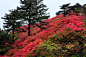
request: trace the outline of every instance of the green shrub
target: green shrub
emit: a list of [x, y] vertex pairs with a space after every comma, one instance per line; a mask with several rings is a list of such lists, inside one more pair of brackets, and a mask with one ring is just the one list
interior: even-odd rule
[[[37, 57], [43, 57], [41, 56], [48, 57], [54, 57], [59, 56], [59, 54], [58, 50], [63, 48], [61, 46], [63, 45], [52, 43], [50, 42], [52, 41], [46, 40], [45, 39], [45, 43], [41, 43], [39, 47], [39, 48], [36, 49], [30, 54], [27, 56], [33, 55], [34, 52], [34, 56]], [[56, 53], [57, 53], [57, 54], [56, 55]], [[60, 55], [61, 55], [61, 54], [60, 53]]]
[[[53, 57], [57, 57], [61, 56], [64, 57], [68, 57], [69, 55], [72, 56], [72, 55], [75, 56], [79, 56], [80, 55], [80, 51], [77, 51], [81, 49], [80, 47], [82, 46], [80, 46], [83, 41], [81, 40], [82, 38], [82, 34], [84, 33], [80, 33], [76, 31], [71, 30], [73, 29], [68, 28], [65, 30], [60, 32], [56, 32], [52, 37], [49, 37], [46, 41], [45, 39], [45, 43], [41, 43], [39, 46], [39, 48], [34, 50], [31, 54], [27, 55], [29, 56], [34, 54], [35, 57], [44, 57], [42, 56], [47, 57], [51, 57], [49, 56]], [[81, 43], [80, 44], [80, 42], [81, 42]]]
[[13, 38], [13, 34], [11, 37], [11, 34], [7, 34], [9, 33], [5, 30], [1, 30], [0, 28], [0, 55], [4, 55], [11, 47], [11, 43], [12, 45], [15, 40]]

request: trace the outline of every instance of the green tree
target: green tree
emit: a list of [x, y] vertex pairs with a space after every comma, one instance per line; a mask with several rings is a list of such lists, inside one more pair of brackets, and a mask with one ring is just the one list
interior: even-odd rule
[[73, 15], [75, 11], [75, 7], [77, 6], [74, 5], [72, 6], [67, 7], [70, 9], [68, 10], [73, 10]]
[[[2, 24], [4, 24], [3, 27], [6, 28], [7, 31], [10, 32], [11, 32], [12, 30], [13, 34], [14, 35], [14, 30], [15, 30], [21, 26], [21, 22], [17, 21], [19, 16], [18, 13], [18, 11], [14, 10], [8, 10], [12, 13], [9, 14], [5, 14], [5, 16], [1, 18], [4, 19], [5, 23]], [[14, 39], [14, 36], [13, 35], [13, 37]]]
[[20, 0], [20, 2], [22, 5], [21, 4], [20, 9], [22, 16], [25, 17], [21, 19], [25, 19], [22, 21], [28, 21], [28, 27], [29, 25], [28, 30], [28, 36], [30, 36], [30, 25], [36, 23], [36, 22], [40, 22], [45, 19], [48, 19], [49, 15], [46, 14], [46, 12], [48, 9], [49, 8], [46, 9], [46, 5], [45, 5], [41, 2], [44, 0]]
[[8, 52], [8, 51], [11, 47], [10, 43], [11, 44], [13, 44], [15, 40], [11, 39], [14, 37], [10, 35], [12, 34], [7, 34], [9, 33], [5, 30], [2, 30], [0, 27], [0, 55], [3, 55]]
[[[82, 5], [78, 3], [77, 3], [73, 6], [75, 6], [75, 8], [79, 9], [77, 10], [82, 10], [81, 7], [82, 9]], [[79, 13], [79, 11], [75, 10], [75, 13]]]
[[83, 8], [85, 15], [86, 17], [86, 3], [85, 5], [84, 3]]
[[64, 13], [64, 18], [66, 14], [67, 15], [69, 11], [69, 8], [68, 8], [70, 4], [69, 2], [68, 4], [64, 4], [61, 6], [60, 7], [62, 8], [59, 8], [63, 10], [62, 11], [56, 12], [56, 16], [57, 15], [60, 13]]
[[63, 13], [63, 11], [60, 11], [56, 12], [56, 15], [59, 15]]
[[75, 7], [76, 5], [75, 9], [76, 13], [85, 13], [86, 16], [86, 5], [85, 3], [82, 7], [82, 5], [77, 5], [76, 3]]

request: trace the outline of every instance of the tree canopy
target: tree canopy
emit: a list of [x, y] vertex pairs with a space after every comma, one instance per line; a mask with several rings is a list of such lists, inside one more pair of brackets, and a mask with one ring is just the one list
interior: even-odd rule
[[[30, 36], [30, 24], [33, 24], [37, 22], [40, 22], [44, 19], [48, 19], [49, 15], [47, 15], [46, 10], [47, 12], [48, 8], [46, 9], [47, 6], [42, 3], [43, 0], [23, 0], [25, 1], [20, 0], [21, 5], [22, 3], [21, 7], [19, 7], [20, 10], [23, 17], [22, 16], [23, 21], [27, 21], [28, 23], [28, 27], [29, 25], [28, 30], [28, 36]], [[48, 12], [48, 14], [49, 14], [49, 13]]]

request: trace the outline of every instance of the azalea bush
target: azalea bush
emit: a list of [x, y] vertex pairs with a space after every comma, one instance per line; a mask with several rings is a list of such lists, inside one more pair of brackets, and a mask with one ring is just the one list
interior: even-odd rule
[[[80, 38], [81, 39], [80, 37], [83, 36], [74, 31], [68, 28], [69, 29], [67, 29], [62, 32], [57, 33], [59, 34], [55, 34], [51, 37], [49, 37], [46, 41], [45, 39], [45, 43], [42, 43], [39, 48], [39, 49], [34, 50], [33, 52], [28, 55], [28, 56], [33, 54], [34, 52], [34, 56], [56, 56], [54, 57], [58, 56], [70, 56], [71, 55], [72, 57], [73, 54], [79, 54], [80, 50], [81, 49], [78, 41], [82, 41], [78, 39]], [[61, 36], [60, 37], [60, 35], [61, 35]], [[73, 36], [74, 36], [74, 37], [73, 38]], [[76, 43], [77, 43], [77, 44], [76, 45]], [[68, 54], [69, 55], [67, 55], [67, 54]], [[80, 55], [78, 55], [78, 56], [79, 56]]]
[[[82, 45], [83, 42], [84, 53], [85, 55], [86, 47], [85, 49], [86, 45], [86, 36], [85, 32], [86, 32], [85, 24], [84, 20], [86, 17], [82, 16], [70, 15], [71, 16], [67, 15], [65, 16], [67, 17], [63, 17], [62, 13], [61, 15], [56, 16], [50, 19], [45, 20], [45, 22], [49, 22], [47, 23], [49, 24], [41, 26], [47, 28], [41, 31], [41, 29], [40, 28], [35, 25], [37, 24], [31, 25], [31, 36], [28, 37], [27, 33], [29, 32], [27, 31], [28, 25], [26, 25], [19, 28], [22, 28], [19, 30], [23, 31], [21, 29], [24, 29], [26, 32], [21, 32], [17, 34], [19, 35], [14, 38], [17, 39], [14, 43], [15, 44], [10, 45], [13, 47], [5, 54], [4, 55], [4, 56], [13, 57], [30, 57], [28, 56], [35, 57], [40, 57], [44, 56], [51, 57], [49, 56], [54, 57], [52, 56], [57, 57], [55, 56], [62, 57], [62, 56], [65, 57], [65, 56], [68, 57], [70, 54], [70, 57], [73, 55], [75, 56], [75, 55], [79, 56], [80, 54], [80, 52]], [[40, 25], [40, 23], [36, 23], [39, 25]], [[17, 31], [14, 32], [17, 33]]]
[[[59, 56], [59, 54], [58, 50], [63, 48], [61, 46], [63, 45], [52, 43], [50, 42], [52, 41], [46, 40], [45, 43], [41, 43], [39, 47], [39, 48], [36, 49], [32, 51], [34, 52], [28, 54], [28, 56], [32, 55], [36, 57], [39, 56], [40, 57], [44, 57], [42, 56], [46, 57], [47, 55], [47, 57], [52, 56], [50, 57], [55, 56], [53, 57], [58, 56]], [[52, 52], [53, 52], [53, 53], [52, 54]], [[56, 54], [55, 55], [55, 53], [56, 53]], [[57, 53], [58, 53], [58, 54], [57, 55]]]
[[[71, 42], [72, 43], [76, 41], [81, 41], [82, 37], [82, 33], [76, 32], [72, 30], [69, 28], [67, 28], [67, 29], [58, 33], [57, 31], [56, 34], [53, 35], [52, 39], [55, 39], [54, 40], [54, 42], [59, 41], [62, 43], [67, 43]], [[57, 36], [57, 37], [56, 38], [56, 36]], [[83, 41], [82, 40], [82, 42], [83, 42]], [[53, 40], [52, 40], [52, 41], [53, 41]]]

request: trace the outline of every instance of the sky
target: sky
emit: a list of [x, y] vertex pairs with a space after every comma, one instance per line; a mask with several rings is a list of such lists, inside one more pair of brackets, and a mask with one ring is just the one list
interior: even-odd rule
[[[50, 13], [50, 18], [55, 17], [57, 15], [55, 13], [59, 11], [60, 9], [61, 11], [60, 6], [67, 3], [71, 3], [70, 6], [72, 5], [76, 5], [74, 4], [77, 3], [77, 2], [81, 4], [81, 5], [86, 4], [86, 0], [81, 1], [83, 0], [43, 0], [43, 2], [47, 7], [48, 8], [49, 8], [47, 12], [48, 13]], [[2, 19], [1, 18], [2, 17], [6, 16], [5, 15], [5, 14], [9, 14], [10, 13], [9, 10], [16, 9], [16, 7], [21, 5], [20, 2], [20, 0], [0, 0], [0, 23], [0, 28], [3, 29], [3, 24], [4, 20]]]

